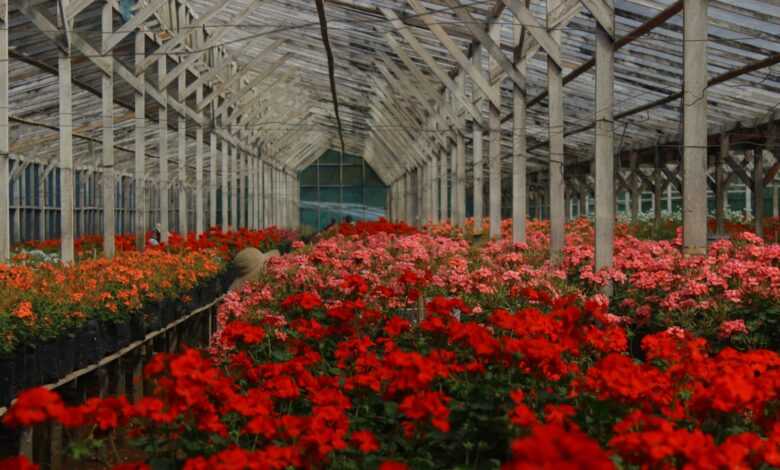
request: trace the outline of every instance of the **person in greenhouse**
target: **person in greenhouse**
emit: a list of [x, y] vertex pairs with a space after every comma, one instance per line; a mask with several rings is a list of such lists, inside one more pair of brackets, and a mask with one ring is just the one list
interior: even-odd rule
[[229, 272], [230, 279], [232, 279], [229, 290], [233, 291], [242, 287], [245, 283], [259, 280], [265, 266], [269, 259], [280, 255], [279, 251], [275, 249], [265, 253], [254, 247], [247, 247], [236, 254], [230, 265]]

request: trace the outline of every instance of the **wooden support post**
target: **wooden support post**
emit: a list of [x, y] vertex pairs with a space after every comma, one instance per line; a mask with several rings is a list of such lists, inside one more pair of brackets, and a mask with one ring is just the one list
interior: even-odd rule
[[10, 257], [11, 248], [10, 235], [10, 197], [8, 189], [10, 185], [9, 174], [9, 77], [8, 69], [9, 61], [9, 42], [8, 35], [9, 25], [8, 21], [9, 9], [9, 0], [0, 0], [0, 188], [4, 188], [0, 193], [0, 218], [3, 222], [0, 226], [0, 262], [6, 262]]
[[[178, 203], [178, 230], [180, 235], [185, 236], [188, 232], [188, 224], [187, 187], [187, 181], [186, 162], [187, 158], [186, 151], [187, 142], [186, 127], [186, 118], [179, 113], [178, 122], [178, 130], [177, 134], [178, 140], [178, 179], [177, 183]], [[178, 79], [178, 96], [181, 103], [186, 104], [183, 98], [184, 90], [186, 87], [186, 74], [181, 74]]]
[[431, 202], [432, 206], [431, 211], [432, 216], [431, 221], [434, 223], [438, 223], [441, 219], [441, 213], [439, 192], [440, 188], [439, 181], [440, 175], [438, 170], [439, 168], [439, 158], [435, 152], [428, 164], [429, 166], [428, 177], [429, 175], [428, 186], [430, 188], [431, 196]]
[[[483, 175], [484, 171], [483, 158], [483, 134], [482, 129], [483, 123], [474, 121], [472, 133], [473, 169], [473, 212], [474, 226], [473, 231], [474, 235], [480, 235], [482, 232], [483, 210]], [[482, 70], [482, 46], [478, 43], [473, 43], [471, 62], [477, 70]], [[477, 87], [473, 86], [472, 100], [476, 99], [480, 93]], [[476, 108], [481, 111], [481, 105], [477, 103]]]
[[[167, 93], [165, 89], [161, 86], [159, 91], [161, 99], [159, 105], [159, 114], [158, 118], [159, 128], [159, 185], [160, 213], [159, 217], [161, 240], [164, 244], [168, 242], [169, 228], [169, 187], [168, 164], [168, 124]], [[166, 75], [167, 63], [167, 55], [163, 55], [158, 60], [158, 80], [161, 84]]]
[[[768, 132], [765, 150], [775, 161], [780, 161], [780, 153], [778, 153], [777, 144], [777, 126], [774, 120], [770, 119], [767, 130]], [[775, 175], [769, 179], [772, 181], [763, 180], [765, 184], [772, 183], [773, 197], [773, 211], [772, 215], [776, 218], [780, 214], [778, 206], [778, 203], [780, 203], [777, 184]]]
[[[59, 84], [59, 137], [61, 216], [61, 258], [63, 263], [72, 263], [74, 259], [74, 181], [73, 158], [73, 146], [72, 83], [70, 50], [59, 52], [58, 64]], [[65, 9], [69, 0], [62, 0], [62, 4]]]
[[448, 163], [449, 157], [448, 150], [446, 150], [440, 154], [439, 196], [440, 196], [440, 220], [445, 223], [449, 218], [449, 199], [448, 176]]
[[[196, 235], [200, 235], [204, 232], [205, 226], [204, 198], [203, 177], [204, 168], [203, 165], [203, 145], [204, 133], [202, 124], [197, 124], [196, 131], [196, 155], [195, 196], [195, 231]], [[203, 97], [203, 90], [201, 85], [196, 90], [196, 102], [202, 101]], [[203, 119], [203, 112], [198, 115]]]
[[231, 172], [229, 174], [230, 179], [231, 211], [231, 217], [229, 219], [234, 230], [238, 230], [240, 226], [239, 210], [238, 210], [240, 186], [239, 183], [239, 171], [238, 167], [239, 157], [239, 151], [236, 146], [230, 145], [228, 148], [228, 158]]
[[[489, 109], [488, 125], [489, 129], [489, 164], [489, 236], [494, 239], [501, 237], [501, 145], [502, 138], [501, 127], [501, 108], [491, 101], [488, 105]], [[490, 27], [490, 36], [499, 48], [501, 45], [501, 23], [499, 18], [489, 18], [494, 22]], [[497, 100], [500, 105], [501, 99], [500, 93], [502, 80], [496, 80], [494, 87], [497, 91]], [[488, 61], [489, 65], [488, 70], [494, 70], [498, 64], [491, 54]], [[489, 77], [489, 81], [493, 82], [493, 77]]]
[[258, 193], [258, 224], [259, 228], [266, 228], [265, 215], [266, 211], [265, 204], [265, 195], [264, 188], [265, 184], [264, 177], [264, 166], [263, 162], [262, 157], [258, 157], [257, 163]]
[[755, 149], [752, 151], [753, 155], [753, 211], [755, 232], [759, 237], [763, 237], [764, 200], [763, 196], [764, 190], [764, 176], [763, 153], [761, 149]]
[[[659, 146], [657, 144], [654, 148], [654, 225], [654, 229], [657, 234], [661, 227], [662, 219], [662, 207], [661, 209], [663, 195], [664, 181], [661, 167], [664, 163], [662, 157]], [[719, 182], [717, 186], [721, 186]]]
[[135, 145], [134, 152], [135, 215], [135, 248], [140, 251], [144, 248], [146, 243], [147, 217], [149, 206], [146, 201], [145, 150], [145, 74], [139, 67], [145, 59], [145, 34], [143, 30], [135, 32], [135, 53], [136, 77], [140, 85], [140, 90], [134, 94]]
[[638, 153], [632, 150], [629, 154], [630, 176], [629, 180], [630, 188], [630, 209], [632, 221], [634, 222], [638, 221], [640, 209], [641, 185], [642, 183], [637, 174], [638, 170]]
[[725, 174], [725, 169], [726, 161], [729, 156], [730, 148], [730, 136], [724, 132], [720, 136], [720, 147], [716, 162], [715, 174], [716, 186], [715, 196], [716, 200], [716, 208], [715, 212], [716, 224], [716, 234], [722, 237], [725, 233], [725, 217], [726, 201], [728, 189], [728, 180]]
[[34, 458], [34, 427], [26, 427], [21, 430], [19, 450], [20, 455], [25, 456], [28, 460], [32, 462]]
[[223, 138], [220, 153], [222, 158], [221, 163], [222, 163], [221, 180], [221, 219], [223, 232], [227, 232], [230, 228], [230, 223], [228, 206], [229, 204], [229, 156], [229, 144]]
[[414, 198], [413, 177], [411, 168], [406, 170], [405, 175], [405, 194], [406, 196], [405, 219], [408, 225], [415, 225], [414, 214]]
[[63, 466], [63, 452], [64, 448], [63, 435], [63, 428], [62, 424], [55, 422], [51, 422], [50, 427], [50, 437], [49, 460], [50, 464], [49, 466], [50, 470], [62, 470]]
[[[108, 71], [102, 77], [102, 176], [103, 234], [103, 249], [105, 258], [112, 258], [115, 253], [115, 198], [114, 153], [113, 110], [114, 106], [113, 99], [113, 60], [107, 64]], [[113, 58], [113, 52], [104, 48], [110, 39], [113, 25], [113, 7], [111, 2], [106, 2], [102, 9], [103, 54], [108, 54]]]
[[[560, 67], [549, 55], [547, 61], [548, 88], [549, 138], [549, 193], [550, 209], [549, 213], [550, 225], [550, 259], [555, 266], [562, 261], [562, 253], [564, 246], [565, 215], [564, 198], [564, 133], [562, 71]], [[562, 4], [562, 0], [547, 0], [547, 7], [548, 22], [551, 21], [551, 17]], [[551, 37], [560, 48], [561, 45], [562, 31], [556, 29], [549, 32]], [[597, 104], [596, 109], [602, 110]], [[597, 153], [597, 157], [601, 155]]]
[[217, 190], [218, 186], [217, 179], [217, 162], [218, 158], [217, 137], [213, 130], [209, 134], [210, 138], [209, 169], [209, 227], [216, 227], [218, 223], [217, 214], [217, 208], [218, 204], [217, 199]]
[[683, 252], [688, 255], [705, 255], [707, 248], [707, 186], [706, 182], [707, 156], [707, 72], [708, 0], [684, 0], [684, 25], [683, 30], [684, 42], [683, 132]]
[[[466, 150], [465, 139], [463, 133], [465, 130], [465, 120], [461, 119], [458, 125], [461, 129], [455, 133], [456, 144], [456, 148], [454, 169], [453, 176], [454, 189], [453, 212], [453, 224], [459, 227], [465, 227], [466, 201]], [[463, 93], [464, 84], [464, 74], [460, 73], [457, 83]]]
[[[595, 270], [612, 267], [613, 258], [613, 243], [615, 216], [614, 163], [613, 111], [614, 101], [614, 41], [612, 36], [614, 29], [608, 32], [600, 22], [596, 24], [596, 49], [595, 132], [595, 161], [594, 165], [595, 205]], [[608, 0], [609, 14], [614, 20], [613, 1]], [[563, 125], [562, 118], [558, 124]], [[562, 141], [559, 145], [562, 151]]]
[[143, 369], [145, 361], [146, 349], [147, 345], [144, 345], [139, 348], [137, 353], [134, 357], [134, 360], [132, 374], [132, 399], [135, 404], [142, 399], [144, 395], [144, 390]]
[[[526, 175], [527, 148], [526, 129], [526, 87], [521, 88], [514, 82], [513, 87], [513, 128], [512, 132], [513, 140], [512, 177], [512, 242], [517, 243], [526, 242], [526, 218], [527, 214]], [[527, 68], [522, 56], [524, 29], [523, 25], [513, 22], [513, 44], [518, 45], [513, 52], [513, 65], [521, 67], [520, 72], [523, 76], [527, 76]]]

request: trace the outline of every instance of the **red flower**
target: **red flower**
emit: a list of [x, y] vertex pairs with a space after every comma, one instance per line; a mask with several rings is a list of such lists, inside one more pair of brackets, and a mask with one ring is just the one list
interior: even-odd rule
[[63, 415], [65, 411], [64, 403], [58, 394], [43, 387], [36, 387], [25, 391], [19, 394], [15, 402], [4, 416], [3, 423], [8, 426], [29, 426], [45, 422], [51, 419], [60, 419]]
[[511, 445], [513, 460], [503, 465], [501, 469], [510, 470], [530, 470], [542, 468], [556, 469], [561, 468], [589, 470], [593, 469], [604, 470], [613, 469], [614, 465], [610, 460], [607, 454], [596, 441], [579, 431], [575, 430], [568, 431], [556, 424], [533, 426], [529, 436], [514, 440]]
[[441, 392], [422, 391], [405, 397], [401, 403], [399, 409], [407, 417], [414, 421], [419, 421], [430, 417], [432, 425], [441, 432], [449, 432], [450, 428], [449, 417], [450, 412], [446, 404], [452, 399]]
[[222, 338], [228, 346], [232, 346], [238, 341], [246, 345], [251, 345], [259, 343], [264, 339], [265, 333], [264, 329], [259, 326], [240, 321], [235, 321], [228, 324], [223, 331]]
[[407, 470], [410, 468], [406, 464], [396, 461], [384, 461], [378, 468], [378, 470]]
[[40, 467], [37, 465], [32, 463], [24, 456], [15, 456], [6, 458], [0, 460], [0, 469], [7, 470], [38, 470]]
[[364, 430], [358, 431], [352, 433], [351, 440], [354, 446], [358, 448], [362, 453], [369, 453], [378, 451], [380, 447], [373, 433], [369, 431]]

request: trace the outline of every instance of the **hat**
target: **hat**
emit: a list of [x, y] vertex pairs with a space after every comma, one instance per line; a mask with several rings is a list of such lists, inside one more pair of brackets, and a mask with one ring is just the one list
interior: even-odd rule
[[279, 256], [279, 252], [275, 249], [265, 253], [253, 247], [248, 247], [237, 253], [231, 264], [231, 268], [234, 280], [230, 286], [229, 290], [235, 290], [239, 288], [247, 282], [258, 280], [268, 260], [272, 257]]

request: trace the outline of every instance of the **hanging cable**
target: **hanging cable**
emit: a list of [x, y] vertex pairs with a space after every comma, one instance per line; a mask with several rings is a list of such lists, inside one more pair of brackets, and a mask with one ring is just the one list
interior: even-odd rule
[[327, 21], [325, 13], [323, 0], [316, 0], [316, 4], [318, 13], [322, 39], [327, 58], [328, 66], [328, 72], [337, 126], [341, 147], [342, 157], [345, 153], [345, 146], [342, 126], [339, 113], [339, 107], [335, 79], [335, 70], [334, 59], [330, 45], [328, 36]]

